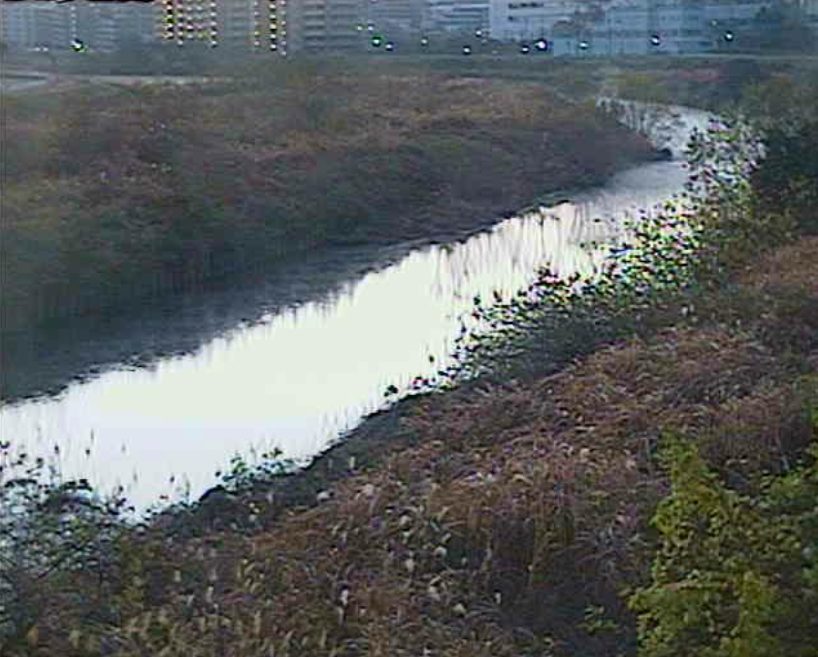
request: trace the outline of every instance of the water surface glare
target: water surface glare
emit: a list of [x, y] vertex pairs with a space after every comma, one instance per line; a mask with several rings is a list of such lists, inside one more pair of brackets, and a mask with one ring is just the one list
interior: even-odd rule
[[[404, 388], [416, 375], [429, 376], [444, 364], [460, 328], [459, 316], [471, 308], [475, 294], [488, 298], [495, 289], [507, 296], [530, 282], [537, 267], [547, 265], [561, 275], [590, 271], [601, 262], [602, 251], [584, 247], [587, 242], [609, 240], [620, 234], [625, 220], [681, 191], [686, 174], [680, 161], [650, 163], [617, 175], [605, 187], [562, 204], [506, 220], [464, 242], [416, 250], [392, 266], [346, 284], [339, 294], [266, 316], [258, 324], [238, 326], [186, 356], [166, 358], [145, 369], [112, 369], [89, 381], [73, 383], [58, 396], [10, 403], [0, 408], [2, 435], [33, 455], [51, 456], [58, 444], [64, 474], [85, 477], [106, 490], [122, 483], [137, 506], [144, 507], [171, 490], [170, 478], [187, 479], [193, 497], [215, 484], [215, 470], [223, 468], [232, 454], [278, 446], [286, 458], [309, 458], [384, 402], [384, 390], [390, 383]], [[702, 115], [687, 119], [701, 125]]]

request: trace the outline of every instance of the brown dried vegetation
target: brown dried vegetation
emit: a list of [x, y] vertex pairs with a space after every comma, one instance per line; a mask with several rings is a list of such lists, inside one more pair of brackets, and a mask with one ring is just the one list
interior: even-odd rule
[[[668, 487], [666, 474], [656, 468], [655, 453], [663, 433], [682, 433], [697, 440], [706, 459], [736, 487], [753, 487], [761, 473], [786, 470], [815, 436], [803, 410], [818, 397], [815, 351], [800, 352], [797, 367], [790, 357], [793, 345], [764, 339], [769, 321], [810, 324], [807, 311], [818, 303], [818, 239], [812, 238], [777, 250], [735, 281], [742, 295], [764, 295], [773, 289], [800, 299], [802, 315], [773, 316], [782, 309], [773, 303], [767, 316], [747, 319], [736, 330], [733, 311], [683, 319], [652, 336], [613, 344], [555, 374], [532, 382], [466, 389], [424, 398], [403, 422], [416, 438], [415, 445], [388, 450], [377, 468], [354, 471], [330, 487], [319, 504], [288, 510], [254, 536], [217, 531], [192, 540], [149, 534], [131, 545], [135, 561], [146, 560], [153, 579], [129, 582], [127, 571], [118, 575], [127, 585], [117, 594], [125, 616], [108, 619], [76, 618], [66, 600], [57, 600], [25, 650], [34, 655], [136, 655], [246, 657], [252, 655], [501, 657], [505, 655], [633, 654], [633, 621], [622, 600], [622, 592], [644, 582], [652, 554], [652, 532], [647, 521]], [[602, 610], [604, 622], [589, 622], [588, 610]]]
[[540, 84], [463, 78], [440, 75], [357, 75], [295, 68], [259, 77], [201, 87], [113, 90], [89, 87], [52, 95], [9, 98], [4, 119], [2, 276], [5, 283], [1, 309], [3, 329], [28, 328], [42, 321], [99, 310], [157, 294], [190, 289], [213, 280], [271, 266], [309, 249], [459, 235], [487, 225], [499, 214], [519, 209], [540, 194], [599, 182], [625, 164], [652, 156], [649, 143], [587, 106], [567, 101]]

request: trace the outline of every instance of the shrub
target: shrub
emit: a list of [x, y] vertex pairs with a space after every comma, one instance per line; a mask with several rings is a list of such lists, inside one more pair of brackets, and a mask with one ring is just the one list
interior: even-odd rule
[[753, 186], [758, 199], [760, 213], [789, 215], [803, 232], [818, 234], [818, 131], [818, 122], [814, 114], [818, 93], [815, 79], [796, 80], [793, 76], [777, 76], [765, 83], [748, 86], [742, 101], [742, 110], [753, 122], [762, 133], [766, 151], [764, 159], [753, 176]]
[[[736, 657], [815, 656], [818, 652], [813, 640], [818, 634], [818, 619], [814, 614], [818, 598], [818, 451], [813, 448], [806, 463], [784, 475], [767, 479], [758, 495], [742, 495], [725, 487], [708, 468], [693, 443], [674, 439], [664, 452], [664, 465], [670, 470], [671, 494], [660, 503], [652, 522], [662, 537], [652, 568], [652, 582], [631, 595], [630, 604], [639, 615], [640, 656], [647, 657]], [[815, 416], [815, 429], [818, 436], [818, 412]]]
[[[201, 87], [76, 91], [42, 99], [19, 98], [10, 103], [7, 123], [10, 158], [4, 163], [3, 238], [0, 242], [0, 277], [3, 281], [0, 316], [4, 330], [22, 330], [67, 317], [115, 310], [156, 295], [194, 289], [226, 277], [258, 272], [312, 249], [344, 243], [382, 243], [465, 231], [512, 207], [521, 207], [546, 188], [558, 189], [584, 181], [598, 182], [625, 163], [650, 156], [650, 144], [617, 124], [532, 84], [417, 75], [354, 76], [336, 66], [304, 62], [292, 67], [281, 65]], [[544, 131], [554, 136], [547, 144], [541, 137]]]
[[769, 213], [788, 213], [801, 230], [809, 234], [818, 234], [818, 120], [812, 119], [795, 125], [771, 127], [765, 133], [766, 156], [753, 179], [754, 186], [758, 194], [762, 211]]
[[0, 650], [9, 655], [37, 644], [40, 626], [47, 620], [53, 624], [55, 613], [61, 618], [69, 617], [90, 627], [110, 619], [115, 610], [110, 604], [115, 583], [109, 577], [113, 565], [120, 560], [119, 541], [126, 527], [122, 520], [126, 502], [122, 496], [105, 498], [96, 493], [86, 480], [64, 480], [54, 465], [13, 450], [8, 442], [0, 442]]
[[482, 299], [475, 299], [475, 308], [457, 343], [454, 366], [441, 378], [445, 382], [481, 377], [529, 376], [547, 372], [605, 342], [635, 330], [648, 312], [682, 294], [720, 284], [727, 275], [754, 258], [765, 249], [784, 241], [790, 234], [787, 215], [756, 212], [750, 179], [759, 159], [759, 141], [746, 123], [713, 124], [707, 133], [695, 134], [689, 146], [690, 179], [686, 193], [641, 216], [629, 226], [621, 243], [611, 245], [600, 269], [585, 277], [563, 279], [543, 269], [531, 285], [511, 299], [484, 306]]

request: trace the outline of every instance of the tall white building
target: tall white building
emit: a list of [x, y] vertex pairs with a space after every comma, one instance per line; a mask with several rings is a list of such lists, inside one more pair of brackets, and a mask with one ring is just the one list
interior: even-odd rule
[[562, 21], [569, 20], [580, 7], [580, 3], [575, 0], [491, 0], [489, 13], [490, 31], [492, 38], [505, 41], [521, 41], [551, 35], [554, 25]]
[[601, 20], [593, 24], [586, 37], [590, 48], [597, 54], [613, 55], [646, 54], [652, 52], [673, 53], [696, 52], [709, 49], [711, 43], [706, 30], [707, 18], [702, 3], [680, 2], [676, 0], [630, 0], [622, 5], [610, 7]]
[[42, 22], [39, 18], [47, 8], [43, 5], [38, 5], [26, 3], [1, 3], [0, 8], [0, 38], [7, 47], [15, 49], [29, 49], [36, 46]]
[[490, 0], [427, 0], [424, 19], [424, 29], [433, 32], [471, 32], [480, 29], [488, 33], [490, 26]]
[[[68, 2], [64, 3], [29, 1], [0, 4], [2, 15], [2, 39], [10, 48], [23, 50], [46, 47], [55, 50], [72, 49], [72, 40], [79, 39], [90, 52], [111, 52], [130, 42], [170, 41], [182, 45], [198, 42], [210, 45], [254, 49], [286, 50], [288, 29], [288, 0], [157, 0], [153, 3], [137, 2]], [[315, 4], [308, 0], [298, 0], [301, 5]]]
[[99, 52], [112, 52], [129, 41], [151, 41], [154, 37], [155, 8], [147, 3], [89, 3], [3, 2], [0, 6], [0, 23], [2, 30], [0, 38], [11, 50], [29, 50], [47, 48], [55, 51], [72, 49], [77, 40], [81, 41], [88, 50]]
[[364, 48], [362, 38], [358, 29], [365, 20], [366, 10], [364, 0], [161, 0], [163, 15], [160, 19], [160, 32], [165, 39], [182, 45], [197, 41], [236, 51], [267, 51], [280, 55], [301, 51], [331, 54], [338, 51]]
[[713, 0], [622, 0], [599, 4], [600, 10], [577, 21], [577, 12], [584, 4], [565, 0], [492, 0], [491, 31], [493, 37], [510, 41], [529, 41], [543, 37], [551, 42], [552, 52], [557, 55], [644, 55], [654, 53], [686, 53], [710, 51], [730, 41], [734, 35], [752, 26], [762, 8], [770, 6], [774, 0], [736, 0], [732, 2]]
[[813, 18], [818, 18], [818, 0], [796, 0], [797, 4], [802, 8], [807, 15]]
[[289, 31], [292, 51], [305, 51], [331, 55], [336, 52], [362, 49], [365, 45], [357, 28], [365, 20], [366, 8], [363, 0], [291, 0]]
[[246, 50], [267, 50], [283, 54], [288, 50], [289, 10], [287, 0], [162, 0], [156, 3], [158, 34], [164, 40], [174, 42], [181, 46], [197, 42], [209, 45]]
[[373, 24], [379, 33], [391, 34], [402, 34], [406, 35], [419, 33], [422, 29], [424, 12], [426, 4], [426, 0], [367, 0], [367, 22]]

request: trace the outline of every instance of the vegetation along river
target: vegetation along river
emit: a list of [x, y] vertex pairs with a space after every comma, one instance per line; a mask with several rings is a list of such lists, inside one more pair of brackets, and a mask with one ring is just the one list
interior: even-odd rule
[[[589, 242], [605, 243], [621, 234], [626, 220], [682, 191], [686, 177], [681, 150], [692, 128], [706, 125], [707, 115], [691, 110], [679, 110], [667, 138], [675, 159], [647, 164], [618, 174], [602, 188], [577, 195], [570, 201], [521, 213], [461, 242], [406, 250], [383, 268], [362, 274], [350, 252], [348, 282], [318, 297], [292, 291], [304, 283], [303, 270], [294, 269], [272, 286], [259, 284], [250, 290], [229, 290], [190, 297], [147, 315], [128, 318], [129, 350], [97, 351], [99, 370], [50, 394], [8, 400], [0, 409], [2, 435], [30, 454], [58, 460], [65, 475], [85, 477], [105, 490], [121, 484], [139, 507], [149, 506], [162, 495], [177, 496], [184, 490], [194, 498], [214, 484], [232, 455], [280, 449], [284, 458], [307, 460], [384, 403], [384, 390], [392, 384], [405, 391], [415, 376], [429, 376], [444, 365], [475, 295], [490, 298], [494, 290], [508, 296], [529, 282], [538, 267], [547, 266], [561, 275], [591, 271], [603, 258], [604, 249], [588, 247]], [[40, 360], [80, 368], [68, 361], [72, 346], [38, 354]], [[168, 334], [187, 334], [172, 350], [175, 354], [155, 357]]]

